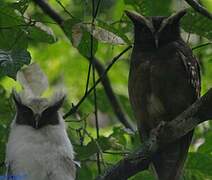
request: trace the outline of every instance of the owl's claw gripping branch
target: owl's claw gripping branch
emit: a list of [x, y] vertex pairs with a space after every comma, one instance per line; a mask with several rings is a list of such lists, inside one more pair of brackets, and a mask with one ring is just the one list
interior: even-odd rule
[[[197, 126], [197, 125], [210, 119], [212, 119], [212, 87], [206, 94], [199, 99], [186, 110], [176, 118], [170, 122], [163, 124], [164, 125], [159, 124], [155, 131], [153, 131], [153, 135], [148, 139], [148, 142], [137, 151], [129, 155], [123, 159], [113, 166], [108, 170], [100, 177], [95, 178], [98, 180], [115, 180], [117, 179], [124, 180], [133, 175], [148, 168], [153, 156], [159, 148], [163, 148], [166, 144], [172, 142], [186, 134]], [[154, 139], [156, 134], [157, 136], [156, 141], [152, 140], [153, 137]]]

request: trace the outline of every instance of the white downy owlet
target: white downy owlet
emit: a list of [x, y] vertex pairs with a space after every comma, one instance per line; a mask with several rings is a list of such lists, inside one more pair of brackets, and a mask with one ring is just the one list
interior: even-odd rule
[[60, 114], [59, 110], [63, 103], [65, 96], [58, 96], [51, 102], [44, 98], [36, 97], [24, 101], [19, 94], [13, 91], [13, 97], [16, 107], [16, 115], [11, 125], [11, 129], [7, 146], [6, 155], [6, 164], [8, 165], [8, 169], [7, 173], [8, 177], [12, 176], [24, 176], [23, 180], [74, 180], [75, 178], [76, 169], [74, 159], [74, 153], [72, 145], [67, 135], [65, 128], [64, 120]]

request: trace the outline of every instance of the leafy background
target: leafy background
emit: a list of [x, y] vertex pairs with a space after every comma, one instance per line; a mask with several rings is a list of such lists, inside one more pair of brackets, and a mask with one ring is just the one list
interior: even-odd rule
[[[84, 94], [89, 64], [86, 58], [90, 55], [91, 43], [92, 0], [61, 0], [63, 1], [51, 0], [48, 1], [62, 16], [65, 19], [63, 32], [58, 25], [40, 10], [34, 3], [29, 0], [1, 0], [0, 5], [0, 94], [1, 98], [0, 103], [0, 163], [4, 162], [5, 154], [5, 147], [9, 130], [9, 125], [14, 115], [14, 109], [10, 95], [12, 88], [21, 89], [20, 85], [16, 80], [16, 74], [19, 69], [33, 62], [37, 62], [46, 74], [50, 83], [50, 87], [45, 95], [48, 96], [56, 89], [64, 88], [67, 93], [67, 99], [63, 109], [66, 113], [70, 108], [72, 104], [76, 104]], [[77, 178], [81, 180], [86, 179], [94, 179], [98, 174], [96, 162], [96, 153], [100, 153], [101, 165], [102, 171], [115, 163], [128, 153], [131, 152], [140, 146], [138, 135], [124, 128], [119, 122], [113, 111], [101, 83], [97, 87], [97, 97], [98, 113], [100, 129], [100, 138], [96, 138], [93, 95], [88, 96], [79, 108], [77, 113], [67, 118], [68, 133], [76, 151], [76, 159], [81, 162], [81, 167], [78, 171]], [[133, 41], [132, 30], [132, 25], [125, 15], [124, 10], [133, 10], [147, 16], [160, 15], [169, 15], [174, 12], [184, 8], [189, 7], [181, 0], [121, 0], [117, 1], [113, 0], [102, 0], [100, 6], [95, 22], [95, 29], [92, 34], [94, 38], [93, 45], [93, 52], [100, 60], [103, 65], [107, 66], [114, 56], [115, 56], [125, 48]], [[211, 122], [207, 122], [196, 128], [194, 139], [189, 152], [189, 156], [185, 168], [184, 179], [201, 180], [212, 179], [212, 145], [211, 140], [212, 136], [211, 127]], [[183, 37], [193, 48], [203, 44], [211, 42], [212, 36], [212, 24], [210, 20], [189, 9], [187, 14], [182, 21], [182, 33]], [[121, 104], [123, 109], [132, 123], [135, 123], [128, 100], [127, 84], [130, 52], [126, 52], [119, 60], [108, 73], [112, 87]], [[202, 71], [202, 95], [212, 86], [212, 48], [210, 44], [209, 45], [194, 49], [193, 52], [200, 60]], [[134, 176], [130, 179], [154, 179], [151, 172], [145, 171]], [[212, 4], [210, 0], [202, 0], [201, 3], [212, 12]], [[0, 175], [4, 173], [5, 167], [1, 166], [0, 171]], [[95, 0], [96, 5], [99, 0]]]

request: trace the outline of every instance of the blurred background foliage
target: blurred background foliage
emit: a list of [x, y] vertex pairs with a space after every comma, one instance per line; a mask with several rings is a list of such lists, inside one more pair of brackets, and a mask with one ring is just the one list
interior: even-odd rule
[[[5, 147], [9, 130], [9, 125], [14, 115], [14, 109], [10, 95], [12, 88], [21, 89], [20, 85], [15, 79], [17, 71], [22, 67], [26, 67], [29, 63], [36, 62], [46, 74], [49, 80], [50, 87], [45, 95], [48, 96], [57, 89], [64, 89], [67, 94], [67, 98], [63, 111], [67, 112], [73, 104], [76, 104], [84, 94], [86, 85], [89, 63], [87, 59], [90, 51], [90, 38], [92, 15], [92, 0], [48, 0], [49, 4], [65, 19], [64, 26], [64, 31], [51, 19], [44, 13], [31, 0], [1, 0], [0, 5], [0, 94], [1, 98], [0, 103], [0, 163], [4, 162]], [[182, 20], [182, 37], [194, 48], [193, 52], [200, 60], [202, 72], [202, 95], [212, 86], [212, 48], [211, 44], [212, 34], [212, 21], [195, 12], [182, 0], [102, 0], [100, 4], [98, 13], [95, 22], [96, 27], [98, 27], [94, 36], [93, 51], [95, 55], [106, 68], [110, 61], [133, 41], [133, 31], [131, 23], [124, 14], [124, 10], [133, 10], [146, 16], [163, 15], [169, 15], [184, 8], [189, 8], [188, 13]], [[78, 169], [78, 179], [94, 179], [98, 173], [96, 163], [96, 153], [100, 153], [101, 169], [103, 171], [130, 152], [141, 146], [137, 134], [123, 127], [119, 122], [101, 84], [97, 86], [98, 117], [100, 128], [100, 137], [96, 139], [96, 133], [94, 111], [94, 103], [92, 95], [88, 96], [78, 109], [77, 113], [67, 118], [68, 133], [73, 143], [76, 153], [76, 160], [81, 161], [81, 168]], [[194, 139], [190, 149], [189, 155], [184, 174], [184, 179], [189, 180], [201, 180], [212, 179], [212, 141], [211, 122], [207, 122], [196, 128]], [[109, 78], [113, 89], [127, 118], [131, 123], [135, 124], [128, 99], [128, 92], [127, 87], [130, 52], [126, 52], [113, 66], [107, 75]], [[150, 180], [154, 179], [150, 172], [146, 171], [133, 176], [131, 180], [144, 179]], [[212, 4], [211, 0], [201, 0], [200, 2], [210, 11], [212, 11]], [[4, 166], [0, 167], [0, 176], [4, 171]], [[206, 42], [206, 46], [198, 47]], [[95, 4], [98, 5], [98, 0], [95, 0]]]

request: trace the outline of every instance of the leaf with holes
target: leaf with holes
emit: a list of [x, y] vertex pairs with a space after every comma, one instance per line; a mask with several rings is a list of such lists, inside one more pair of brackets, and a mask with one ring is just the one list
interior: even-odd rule
[[[91, 34], [93, 35], [93, 37], [102, 42], [105, 43], [113, 44], [122, 45], [126, 44], [123, 38], [127, 39], [128, 43], [130, 42], [125, 35], [122, 34], [122, 37], [118, 36], [121, 35], [121, 31], [118, 35], [118, 31], [117, 31], [113, 28], [108, 25], [107, 24], [100, 21], [99, 20], [99, 24], [97, 25], [92, 26], [91, 24], [84, 25], [85, 29]], [[108, 29], [105, 29], [106, 28]]]
[[18, 71], [24, 64], [28, 65], [30, 62], [31, 58], [30, 53], [26, 50], [17, 50], [17, 49], [9, 51], [3, 50], [1, 48], [0, 53], [0, 77], [6, 75], [14, 79], [16, 78], [16, 75]]
[[[91, 36], [89, 32], [85, 29], [83, 23], [81, 22], [77, 19], [72, 18], [64, 22], [64, 24], [63, 28], [66, 35], [69, 39], [74, 47], [78, 49], [79, 53], [83, 55], [85, 57], [90, 57], [91, 55]], [[96, 53], [98, 45], [98, 43], [96, 39], [93, 39], [93, 55]]]

